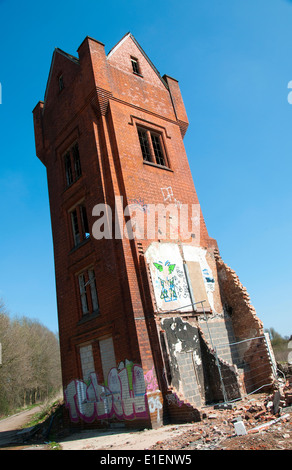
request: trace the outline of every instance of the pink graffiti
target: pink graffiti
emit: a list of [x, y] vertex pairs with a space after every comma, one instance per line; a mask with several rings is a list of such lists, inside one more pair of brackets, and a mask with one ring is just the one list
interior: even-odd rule
[[153, 365], [152, 369], [145, 374], [144, 377], [146, 383], [147, 391], [155, 391], [158, 389], [158, 385], [154, 372], [154, 367]]
[[65, 404], [69, 411], [70, 417], [73, 422], [77, 422], [80, 419], [88, 423], [98, 420], [107, 419], [115, 416], [120, 419], [132, 420], [136, 418], [147, 418], [148, 412], [146, 402], [146, 388], [142, 369], [139, 365], [134, 365], [131, 372], [132, 376], [132, 390], [130, 387], [127, 368], [124, 368], [118, 371], [116, 368], [111, 369], [108, 375], [107, 387], [98, 383], [98, 377], [96, 373], [90, 374], [90, 381], [89, 386], [80, 380], [74, 380], [70, 382], [65, 391]]

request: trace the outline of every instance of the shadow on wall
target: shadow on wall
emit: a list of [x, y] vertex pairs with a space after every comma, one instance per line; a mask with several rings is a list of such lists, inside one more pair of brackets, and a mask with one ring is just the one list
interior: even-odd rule
[[219, 359], [220, 372], [215, 354], [210, 348], [204, 338], [202, 331], [198, 328], [183, 320], [179, 317], [174, 318], [167, 318], [162, 321], [162, 325], [164, 329], [165, 342], [167, 345], [169, 353], [169, 362], [166, 369], [169, 369], [168, 378], [170, 385], [175, 388], [184, 399], [189, 402], [198, 407], [207, 404], [217, 402], [224, 400], [221, 378], [222, 377], [228, 400], [232, 400], [241, 397], [237, 374], [235, 367]]

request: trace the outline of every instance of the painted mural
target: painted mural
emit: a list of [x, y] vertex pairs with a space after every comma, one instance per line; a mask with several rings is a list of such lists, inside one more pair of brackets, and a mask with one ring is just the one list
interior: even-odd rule
[[161, 243], [153, 242], [147, 250], [145, 255], [150, 271], [157, 308], [158, 311], [164, 311], [175, 310], [186, 311], [190, 310], [191, 304], [191, 299], [184, 269], [184, 261], [195, 261], [200, 264], [202, 275], [210, 305], [214, 308], [213, 294], [215, 289], [215, 280], [206, 258], [206, 249], [192, 245], [183, 245], [181, 253], [177, 244], [173, 243]]
[[173, 273], [176, 265], [169, 262], [171, 261], [166, 261], [165, 263], [159, 262], [154, 262], [153, 264], [162, 276], [158, 275], [159, 280], [161, 285], [161, 289], [160, 298], [166, 302], [176, 301], [177, 299], [176, 287], [175, 280], [176, 282], [176, 277]]
[[150, 270], [157, 307], [158, 310], [163, 311], [167, 311], [173, 309], [189, 309], [191, 301], [187, 284], [184, 272], [183, 262], [177, 245], [174, 243], [158, 243], [154, 242], [149, 247], [145, 254]]

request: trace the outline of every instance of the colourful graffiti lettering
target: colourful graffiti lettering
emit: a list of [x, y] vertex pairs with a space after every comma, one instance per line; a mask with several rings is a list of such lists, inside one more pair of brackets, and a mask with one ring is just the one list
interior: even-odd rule
[[90, 375], [90, 382], [88, 385], [80, 380], [72, 380], [65, 390], [65, 403], [69, 411], [72, 422], [76, 422], [80, 419], [88, 423], [98, 419], [107, 419], [114, 416], [120, 419], [132, 420], [136, 418], [146, 418], [148, 414], [146, 403], [146, 387], [142, 368], [137, 365], [133, 365], [132, 370], [132, 389], [129, 383], [128, 370], [124, 367], [121, 371], [116, 368], [111, 369], [108, 375], [107, 382], [107, 386], [98, 384], [98, 377], [95, 372]]
[[[121, 420], [133, 420], [137, 418], [148, 418], [147, 393], [159, 392], [156, 378], [154, 372], [154, 367], [144, 375], [143, 370], [141, 366], [128, 362], [128, 367], [123, 367], [113, 368], [109, 371], [107, 379], [107, 385], [99, 384], [98, 380], [98, 376], [95, 372], [91, 373], [87, 383], [81, 380], [74, 380], [69, 383], [65, 390], [65, 404], [69, 411], [71, 422], [77, 422], [81, 419], [87, 423], [91, 423], [95, 420], [101, 420], [115, 417]], [[150, 401], [148, 397], [149, 412], [152, 413], [157, 410], [157, 416], [159, 419], [159, 407], [158, 403], [153, 401], [153, 396]]]

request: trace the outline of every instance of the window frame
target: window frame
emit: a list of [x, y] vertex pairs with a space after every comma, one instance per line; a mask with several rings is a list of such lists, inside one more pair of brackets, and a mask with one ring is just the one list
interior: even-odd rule
[[58, 82], [59, 92], [61, 92], [64, 88], [64, 78], [63, 74], [60, 74], [58, 77]]
[[77, 274], [77, 279], [79, 300], [80, 304], [81, 318], [84, 319], [94, 316], [100, 313], [100, 307], [97, 287], [96, 282], [96, 271], [93, 265], [89, 267], [85, 268]]
[[78, 141], [75, 141], [63, 154], [63, 162], [65, 173], [66, 189], [72, 186], [75, 182], [81, 178], [82, 174], [82, 169], [80, 157], [79, 146]]
[[73, 241], [73, 249], [74, 249], [82, 245], [86, 241], [90, 238], [89, 223], [88, 222], [87, 213], [84, 201], [81, 201], [69, 210], [69, 214], [71, 222], [71, 230]]
[[131, 60], [132, 70], [133, 74], [140, 76], [142, 76], [141, 71], [141, 69], [139, 61], [136, 57], [131, 56]]
[[[143, 163], [150, 164], [158, 167], [170, 169], [169, 162], [163, 137], [163, 133], [159, 131], [152, 128], [139, 125], [137, 125], [138, 141], [139, 139], [140, 148], [143, 160]], [[153, 139], [157, 140], [155, 146], [154, 144]], [[145, 149], [147, 146], [147, 156], [145, 150]], [[142, 140], [142, 134], [143, 136], [143, 143]]]

